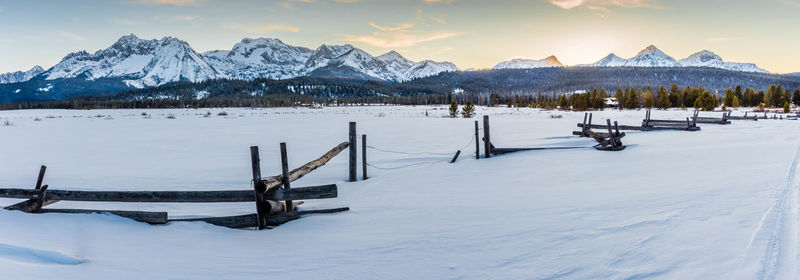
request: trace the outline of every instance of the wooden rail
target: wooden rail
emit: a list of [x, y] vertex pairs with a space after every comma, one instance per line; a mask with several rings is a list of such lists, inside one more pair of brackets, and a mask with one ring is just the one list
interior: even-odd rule
[[[158, 203], [211, 203], [234, 202], [255, 202], [253, 191], [242, 190], [224, 191], [82, 191], [60, 190], [48, 190], [45, 195], [49, 200], [72, 201], [103, 202], [135, 202]], [[268, 200], [305, 200], [333, 198], [337, 197], [337, 188], [335, 184], [288, 189], [277, 189], [263, 196]], [[31, 199], [36, 198], [38, 193], [34, 190], [7, 188], [1, 188], [0, 197], [8, 198]]]

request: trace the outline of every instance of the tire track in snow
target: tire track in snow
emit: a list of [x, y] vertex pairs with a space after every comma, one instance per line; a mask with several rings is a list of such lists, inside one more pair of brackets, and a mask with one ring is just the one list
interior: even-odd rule
[[[761, 268], [758, 272], [758, 279], [797, 279], [797, 272], [798, 254], [800, 251], [798, 240], [798, 233], [800, 233], [798, 226], [800, 215], [798, 211], [800, 199], [800, 194], [797, 173], [798, 166], [800, 165], [800, 145], [797, 150], [788, 174], [786, 184], [784, 189], [776, 200], [776, 204], [768, 210], [767, 215], [774, 215], [774, 226], [771, 232], [764, 257], [761, 262]], [[758, 231], [760, 231], [765, 218], [762, 218]]]

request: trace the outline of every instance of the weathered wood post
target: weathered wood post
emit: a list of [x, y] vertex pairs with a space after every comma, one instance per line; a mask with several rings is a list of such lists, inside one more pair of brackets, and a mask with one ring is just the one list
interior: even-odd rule
[[480, 159], [480, 150], [479, 131], [479, 125], [477, 119], [474, 123], [475, 131], [475, 148], [476, 146], [475, 155], [476, 159]]
[[[40, 204], [37, 204], [39, 199], [33, 198], [34, 199], [29, 199], [22, 202], [4, 207], [4, 209], [9, 210], [17, 210], [25, 212], [34, 212], [38, 207], [39, 209], [46, 204], [50, 204], [56, 201], [44, 201]], [[38, 191], [42, 188], [43, 180], [47, 166], [41, 165], [34, 191]]]
[[[281, 142], [280, 145], [281, 159], [282, 177], [283, 188], [287, 190], [291, 188], [290, 183], [288, 161], [288, 155], [285, 142]], [[290, 212], [294, 211], [293, 209], [293, 205], [291, 200], [285, 200], [285, 206], [286, 212]]]
[[349, 139], [350, 143], [349, 148], [349, 181], [353, 182], [357, 181], [357, 143], [356, 126], [356, 122], [349, 122]]
[[616, 150], [616, 140], [613, 134], [611, 123], [610, 119], [607, 119], [607, 126], [609, 138], [609, 142], [610, 142], [613, 149]]
[[43, 165], [40, 168], [40, 169], [35, 187], [36, 190], [40, 189], [42, 185], [44, 176], [45, 175], [46, 167], [47, 166]]
[[490, 158], [491, 156], [491, 144], [490, 139], [489, 120], [489, 116], [485, 115], [483, 118], [484, 140], [483, 138], [484, 144], [485, 154], [484, 158]]
[[41, 213], [41, 210], [46, 200], [46, 191], [48, 187], [47, 185], [42, 186], [44, 175], [46, 170], [46, 166], [42, 165], [40, 168], [40, 170], [35, 188], [37, 196], [36, 198], [34, 207], [32, 212], [37, 213]]
[[592, 121], [593, 113], [589, 113], [588, 125], [590, 129], [592, 125]]
[[363, 133], [362, 138], [362, 180], [366, 180], [368, 179], [367, 170], [367, 152], [366, 154], [367, 148], [367, 135]]
[[251, 157], [253, 180], [255, 201], [256, 205], [257, 225], [258, 231], [267, 227], [268, 214], [271, 210], [266, 207], [272, 207], [265, 203], [263, 192], [266, 191], [266, 187], [263, 183], [261, 179], [260, 166], [260, 162], [258, 146], [251, 146], [250, 149], [251, 153]]
[[458, 150], [456, 154], [454, 156], [450, 162], [451, 163], [455, 163], [457, 160], [461, 152], [461, 150]]
[[587, 135], [586, 130], [587, 132], [587, 118], [589, 113], [585, 113], [584, 115], [583, 124], [581, 132], [581, 137], [586, 137]]

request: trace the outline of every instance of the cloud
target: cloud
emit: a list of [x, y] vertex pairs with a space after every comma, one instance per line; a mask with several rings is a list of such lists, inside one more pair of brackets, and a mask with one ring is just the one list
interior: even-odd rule
[[82, 36], [75, 33], [63, 31], [59, 31], [58, 34], [60, 36], [64, 38], [71, 39], [69, 40], [81, 41], [85, 40], [85, 37]]
[[248, 33], [267, 33], [277, 31], [295, 32], [299, 32], [300, 30], [299, 28], [294, 26], [280, 25], [273, 25], [251, 26], [244, 26], [236, 24], [226, 26], [227, 29], [233, 30], [244, 31]]
[[414, 27], [414, 25], [410, 23], [402, 23], [392, 27], [381, 26], [376, 24], [370, 21], [369, 25], [379, 30], [384, 31], [399, 31], [409, 29]]
[[346, 41], [361, 43], [376, 47], [387, 48], [402, 48], [415, 46], [424, 43], [448, 38], [460, 35], [459, 33], [451, 32], [432, 32], [428, 33], [412, 32], [377, 32], [370, 35], [348, 35], [343, 39]]
[[610, 6], [614, 6], [626, 8], [651, 7], [655, 7], [656, 6], [650, 3], [654, 0], [544, 0], [554, 5], [567, 10], [580, 7], [585, 7], [594, 10], [606, 10], [606, 7]]

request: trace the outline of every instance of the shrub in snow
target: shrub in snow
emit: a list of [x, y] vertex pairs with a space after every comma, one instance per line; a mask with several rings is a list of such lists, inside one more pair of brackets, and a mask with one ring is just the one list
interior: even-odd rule
[[147, 116], [149, 115], [145, 112], [143, 112], [142, 111], [141, 116]]
[[449, 113], [451, 118], [456, 118], [458, 114], [459, 110], [456, 101], [451, 101], [451, 103], [449, 109]]
[[550, 117], [552, 119], [559, 119], [563, 118], [563, 115], [557, 114], [559, 115], [551, 114]]
[[41, 118], [37, 117], [32, 120], [36, 121], [41, 121]]
[[228, 114], [227, 112], [223, 111], [221, 112], [220, 112], [216, 115], [221, 116], [227, 116]]
[[11, 126], [13, 125], [10, 121], [6, 120], [5, 120], [3, 124], [3, 126]]
[[170, 114], [165, 118], [170, 119], [176, 119], [176, 117], [172, 114]]
[[466, 105], [462, 108], [462, 116], [465, 118], [472, 118], [475, 114], [475, 108], [474, 104], [470, 101], [467, 101]]

